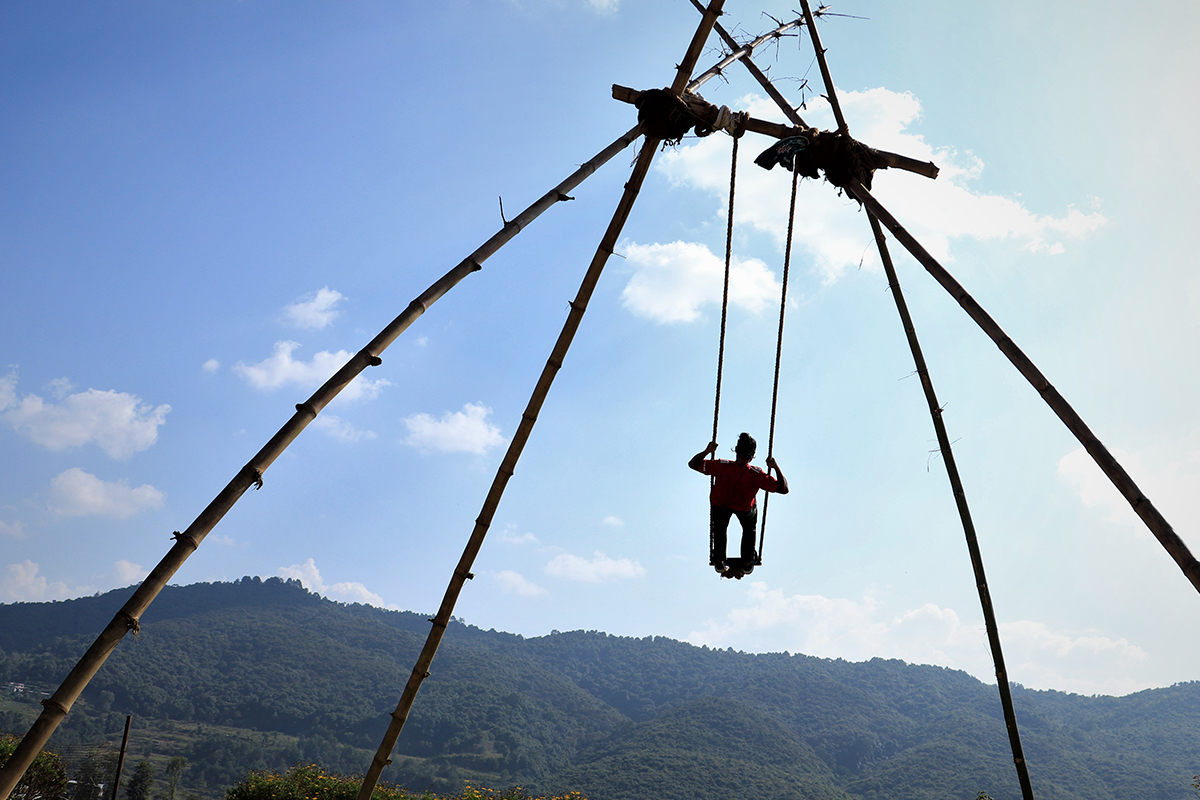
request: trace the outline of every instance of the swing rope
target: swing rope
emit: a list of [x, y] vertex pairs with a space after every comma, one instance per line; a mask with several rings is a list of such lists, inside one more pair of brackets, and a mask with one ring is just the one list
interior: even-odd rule
[[[730, 185], [727, 220], [727, 231], [724, 278], [716, 383], [712, 442], [717, 442], [723, 370], [731, 264], [737, 158], [741, 132], [733, 136]], [[713, 554], [715, 545], [715, 532], [712, 526], [712, 519], [710, 513], [710, 554]], [[710, 477], [710, 489], [716, 478]], [[717, 459], [714, 452], [710, 457], [710, 461]]]
[[733, 142], [730, 185], [727, 220], [727, 232], [723, 292], [716, 384], [712, 441], [717, 441], [725, 345], [731, 265], [731, 260], [737, 156], [740, 138], [734, 137]]
[[[781, 299], [772, 396], [767, 459], [773, 458], [773, 450], [782, 349], [788, 280], [793, 237], [798, 180], [800, 175], [798, 169], [793, 169], [788, 229], [783, 269]], [[770, 493], [764, 495], [759, 543], [754, 564], [761, 565], [767, 519], [768, 506]]]

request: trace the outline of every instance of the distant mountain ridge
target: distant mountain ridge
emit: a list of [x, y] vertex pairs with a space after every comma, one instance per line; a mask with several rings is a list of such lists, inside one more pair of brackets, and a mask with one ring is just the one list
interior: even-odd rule
[[[581, 631], [531, 638], [478, 628], [454, 621], [402, 734], [386, 778], [415, 787], [455, 788], [468, 777], [492, 786], [518, 784], [543, 792], [574, 790], [605, 800], [718, 797], [831, 800], [972, 800], [984, 790], [996, 800], [1020, 798], [996, 690], [959, 671], [878, 659], [861, 663], [785, 654], [756, 655], [697, 647], [662, 637], [636, 639]], [[186, 756], [190, 765], [183, 782], [209, 798], [250, 768], [282, 768], [298, 760], [317, 760], [333, 770], [364, 771], [430, 627], [423, 615], [327, 601], [291, 580], [245, 578], [237, 582], [168, 587], [148, 610], [139, 636], [126, 637], [76, 706], [52, 746], [79, 745], [111, 736], [127, 712], [172, 731], [145, 745], [151, 757]], [[1189, 778], [1200, 771], [1200, 682], [1115, 698], [1013, 689], [1036, 796], [1069, 800], [1194, 800]], [[55, 686], [133, 591], [129, 588], [67, 602], [0, 604], [0, 681]], [[10, 704], [0, 711], [0, 727], [22, 733], [33, 711]]]

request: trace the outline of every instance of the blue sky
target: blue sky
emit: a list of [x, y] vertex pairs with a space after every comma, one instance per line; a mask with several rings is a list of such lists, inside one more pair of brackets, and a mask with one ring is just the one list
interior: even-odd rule
[[[197, 514], [315, 388], [423, 290], [502, 226], [497, 197], [510, 218], [634, 124], [635, 111], [609, 97], [613, 82], [645, 89], [669, 84], [698, 18], [683, 0], [454, 0], [442, 3], [248, 3], [15, 3], [0, 8], [0, 269], [0, 601], [46, 601], [105, 591], [141, 579]], [[745, 581], [720, 581], [707, 565], [706, 481], [684, 465], [710, 438], [730, 139], [718, 134], [659, 154], [501, 505], [456, 614], [470, 623], [530, 635], [577, 629], [860, 660], [879, 655], [955, 667], [994, 682], [965, 546], [918, 382], [863, 213], [828, 185], [806, 181], [800, 192], [775, 453], [794, 490], [771, 503], [763, 566]], [[1069, 400], [1191, 546], [1200, 551], [1200, 384], [1196, 346], [1200, 288], [1194, 251], [1199, 10], [1182, 4], [1040, 4], [862, 3], [838, 6], [821, 30], [852, 133], [866, 143], [939, 163], [937, 182], [891, 170], [876, 174], [876, 194], [978, 299]], [[631, 147], [533, 224], [421, 318], [295, 442], [175, 576], [179, 583], [282, 575], [335, 599], [431, 612], [437, 604], [630, 170]], [[1198, 678], [1200, 598], [1037, 395], [944, 291], [896, 246], [892, 248], [946, 418], [978, 530], [1012, 680], [1033, 687], [1114, 695]], [[744, 429], [766, 442], [788, 176], [752, 166], [766, 139], [746, 137], [735, 214], [735, 278], [720, 438], [724, 448]], [[811, 123], [832, 127], [807, 39], [761, 50], [758, 59]], [[779, 118], [740, 68], [700, 90], [711, 101]], [[726, 26], [757, 35], [793, 12], [789, 2], [728, 0]], [[714, 37], [700, 67], [718, 60]]]

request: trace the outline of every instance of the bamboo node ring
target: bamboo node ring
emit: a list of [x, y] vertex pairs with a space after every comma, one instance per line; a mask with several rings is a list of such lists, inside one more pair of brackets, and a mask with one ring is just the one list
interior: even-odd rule
[[376, 355], [368, 355], [367, 361], [370, 366], [380, 366], [383, 362], [382, 358]]
[[177, 541], [189, 544], [193, 550], [198, 549], [198, 543], [191, 535], [178, 531], [174, 531], [171, 538]]
[[53, 710], [64, 716], [69, 712], [68, 708], [60, 702], [51, 697], [41, 699], [40, 703], [46, 708]]
[[304, 412], [314, 417], [318, 414], [310, 403], [304, 402], [306, 403], [297, 403], [295, 406], [297, 412]]
[[557, 200], [561, 202], [574, 200], [574, 197], [560, 191], [561, 192], [557, 192]]
[[261, 489], [264, 485], [263, 472], [256, 468], [252, 468], [254, 474], [253, 481], [254, 487], [256, 491]]
[[125, 619], [125, 624], [130, 631], [136, 635], [140, 633], [140, 620], [124, 610], [120, 610], [119, 615]]

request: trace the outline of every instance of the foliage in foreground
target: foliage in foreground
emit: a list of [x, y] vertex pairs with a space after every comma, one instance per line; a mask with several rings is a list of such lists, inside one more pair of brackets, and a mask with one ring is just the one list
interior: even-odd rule
[[[43, 750], [36, 758], [14, 789], [11, 796], [25, 800], [42, 800], [59, 797], [67, 785], [66, 767], [61, 758], [52, 752]], [[12, 735], [0, 736], [0, 767], [6, 763], [21, 741], [20, 737]]]
[[[282, 774], [274, 771], [252, 772], [227, 791], [225, 800], [355, 800], [361, 785], [362, 776], [346, 776], [325, 772], [318, 764], [295, 765]], [[501, 791], [467, 784], [461, 793], [449, 797], [436, 795], [427, 791], [418, 794], [386, 783], [379, 783], [372, 795], [372, 800], [586, 800], [577, 791], [551, 798], [534, 798], [519, 787]]]

